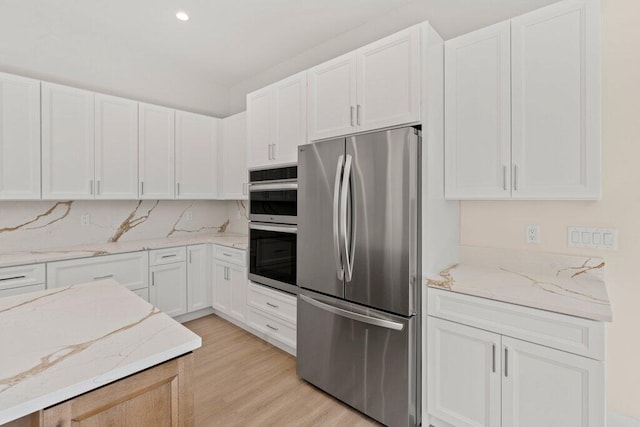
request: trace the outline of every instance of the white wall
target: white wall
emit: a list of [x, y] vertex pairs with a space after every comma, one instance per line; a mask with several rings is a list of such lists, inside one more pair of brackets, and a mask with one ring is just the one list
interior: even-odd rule
[[[602, 0], [603, 40], [603, 200], [595, 202], [461, 202], [461, 243], [467, 245], [515, 248], [550, 252], [599, 256], [606, 260], [606, 279], [613, 308], [613, 321], [608, 328], [608, 403], [611, 410], [640, 419], [640, 329], [640, 276], [637, 271], [640, 258], [640, 170], [637, 163], [640, 158], [640, 86], [638, 82], [640, 66], [640, 26], [636, 23], [640, 12], [640, 2], [636, 0]], [[618, 228], [620, 233], [619, 251], [613, 252], [567, 248], [566, 229], [568, 225], [611, 227]], [[541, 228], [541, 243], [536, 246], [524, 244], [526, 224], [539, 224]]]

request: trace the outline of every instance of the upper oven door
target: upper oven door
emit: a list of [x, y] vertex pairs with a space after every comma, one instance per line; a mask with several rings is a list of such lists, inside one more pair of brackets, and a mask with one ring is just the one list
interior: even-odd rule
[[297, 190], [298, 186], [296, 180], [283, 180], [277, 181], [251, 183], [249, 188], [250, 192], [250, 221], [271, 222], [286, 224], [297, 224]]
[[[249, 254], [249, 278], [254, 281], [295, 293], [296, 277], [296, 264], [297, 230], [296, 226], [250, 222], [249, 227], [249, 239], [250, 243]], [[286, 285], [284, 289], [278, 285]]]

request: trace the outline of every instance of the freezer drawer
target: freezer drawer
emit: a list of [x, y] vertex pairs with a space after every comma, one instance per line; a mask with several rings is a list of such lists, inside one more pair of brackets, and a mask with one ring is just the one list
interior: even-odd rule
[[362, 412], [388, 426], [417, 426], [417, 379], [416, 362], [417, 358], [415, 336], [416, 316], [407, 318], [388, 314], [334, 299], [315, 295], [298, 295], [297, 356], [297, 372], [300, 377]]

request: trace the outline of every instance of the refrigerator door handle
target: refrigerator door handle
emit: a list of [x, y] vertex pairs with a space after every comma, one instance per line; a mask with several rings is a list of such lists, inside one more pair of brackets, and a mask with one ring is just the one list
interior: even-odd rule
[[337, 276], [339, 280], [343, 280], [344, 276], [344, 269], [342, 264], [342, 260], [340, 246], [339, 201], [340, 203], [340, 188], [342, 172], [344, 160], [344, 156], [340, 155], [338, 159], [334, 187], [333, 210], [333, 230], [334, 256]]
[[350, 185], [352, 165], [352, 155], [347, 154], [344, 168], [344, 172], [342, 182], [342, 187], [340, 193], [340, 206], [341, 214], [340, 223], [341, 238], [343, 246], [343, 254], [345, 278], [347, 282], [351, 281], [353, 270], [352, 258], [353, 252], [349, 252], [350, 249], [348, 232], [347, 227], [347, 203], [350, 190]]
[[357, 313], [340, 308], [321, 302], [301, 294], [298, 296], [304, 301], [318, 308], [342, 317], [348, 318], [356, 321], [369, 324], [375, 326], [381, 327], [398, 331], [402, 331], [405, 326], [401, 323]]

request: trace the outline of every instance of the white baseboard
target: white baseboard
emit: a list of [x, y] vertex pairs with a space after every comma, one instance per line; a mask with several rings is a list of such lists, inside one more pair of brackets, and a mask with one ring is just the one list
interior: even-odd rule
[[615, 412], [609, 411], [607, 417], [607, 427], [640, 427], [640, 420], [623, 415]]
[[174, 317], [174, 319], [180, 323], [184, 323], [193, 320], [212, 314], [214, 314], [214, 310], [210, 307], [193, 312]]

